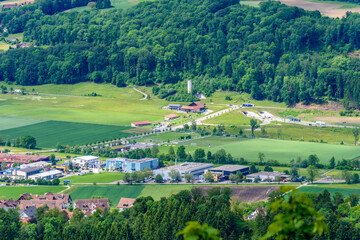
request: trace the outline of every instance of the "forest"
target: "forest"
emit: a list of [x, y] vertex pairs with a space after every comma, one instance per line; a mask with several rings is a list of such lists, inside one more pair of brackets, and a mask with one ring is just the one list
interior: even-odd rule
[[33, 42], [37, 47], [11, 50], [0, 54], [0, 81], [24, 85], [72, 83], [87, 81], [111, 83], [120, 87], [130, 84], [156, 86], [154, 93], [169, 100], [181, 100], [192, 99], [185, 92], [185, 79], [193, 79], [194, 91], [202, 91], [207, 97], [217, 90], [226, 90], [250, 93], [254, 99], [267, 99], [292, 105], [298, 102], [308, 103], [329, 100], [341, 101], [348, 108], [358, 108], [360, 102], [359, 59], [347, 55], [360, 48], [360, 15], [356, 13], [348, 13], [342, 20], [324, 17], [317, 11], [310, 12], [294, 7], [286, 6], [274, 1], [262, 2], [258, 8], [241, 5], [237, 0], [164, 0], [143, 2], [125, 11], [120, 9], [63, 12], [51, 15], [31, 6], [0, 12], [0, 23], [12, 33], [24, 32], [24, 41]]
[[[69, 218], [67, 213], [56, 209], [50, 210], [45, 206], [37, 209], [36, 216], [36, 221], [26, 224], [21, 224], [18, 218], [18, 213], [12, 209], [6, 211], [0, 208], [0, 239], [132, 239], [184, 239], [177, 233], [183, 229], [188, 221], [196, 221], [201, 224], [205, 223], [214, 228], [219, 230], [219, 237], [230, 240], [247, 239], [260, 239], [263, 235], [265, 239], [301, 239], [360, 239], [359, 218], [360, 210], [358, 206], [360, 196], [353, 194], [346, 198], [339, 192], [331, 196], [327, 190], [321, 193], [307, 193], [299, 194], [294, 192], [285, 198], [282, 193], [286, 190], [271, 193], [267, 205], [263, 202], [248, 204], [231, 197], [231, 189], [216, 187], [204, 193], [200, 188], [195, 188], [190, 191], [185, 190], [168, 198], [163, 198], [156, 202], [150, 197], [138, 198], [133, 207], [122, 212], [115, 209], [97, 210], [93, 215], [86, 217], [79, 209], [71, 210], [73, 217]], [[265, 204], [266, 210], [259, 213], [254, 221], [243, 220], [246, 216]], [[291, 225], [298, 221], [297, 225]], [[282, 227], [277, 227], [280, 223]], [[285, 236], [289, 238], [280, 238]]]

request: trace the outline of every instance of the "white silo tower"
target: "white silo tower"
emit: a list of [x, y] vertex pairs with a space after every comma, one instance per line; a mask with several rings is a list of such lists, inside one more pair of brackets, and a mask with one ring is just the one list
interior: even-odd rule
[[188, 92], [189, 94], [192, 93], [192, 81], [190, 80], [188, 80]]

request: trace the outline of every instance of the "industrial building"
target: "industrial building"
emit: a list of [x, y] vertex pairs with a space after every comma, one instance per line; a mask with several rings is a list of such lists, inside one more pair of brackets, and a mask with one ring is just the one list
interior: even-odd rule
[[43, 168], [47, 166], [52, 165], [48, 162], [44, 161], [37, 161], [39, 162], [34, 162], [27, 164], [20, 165], [20, 169], [31, 167], [39, 167]]
[[282, 181], [286, 181], [290, 176], [285, 174], [286, 173], [276, 172], [278, 171], [271, 172], [265, 171], [261, 171], [259, 172], [247, 175], [246, 178], [251, 180], [254, 181], [257, 179], [260, 181], [276, 181], [278, 177], [280, 177]]
[[27, 178], [31, 179], [36, 180], [40, 178], [42, 178], [46, 180], [50, 180], [55, 178], [60, 177], [63, 175], [62, 171], [58, 170], [51, 170], [49, 171], [40, 173], [32, 175]]
[[212, 172], [212, 173], [220, 175], [222, 178], [229, 179], [227, 178], [231, 175], [229, 174], [237, 174], [235, 173], [240, 172], [244, 175], [248, 175], [249, 173], [249, 168], [248, 166], [236, 165], [224, 165], [214, 168], [208, 170]]
[[151, 158], [135, 159], [119, 158], [115, 158], [113, 159], [107, 159], [106, 162], [106, 168], [109, 169], [114, 169], [112, 170], [118, 169], [126, 172], [141, 171], [147, 168], [154, 169], [158, 168], [159, 164], [159, 162], [158, 158]]
[[13, 170], [13, 175], [25, 177], [23, 178], [28, 179], [29, 176], [40, 173], [43, 169], [44, 168], [38, 167], [29, 167], [25, 168], [21, 168], [14, 171]]
[[90, 168], [94, 166], [99, 160], [99, 158], [95, 156], [82, 156], [80, 157], [74, 158], [71, 160], [73, 164], [74, 163], [79, 165], [79, 167], [86, 167], [86, 166]]
[[169, 174], [172, 170], [178, 171], [183, 178], [185, 173], [193, 174], [195, 178], [199, 177], [201, 175], [207, 170], [213, 167], [213, 164], [205, 163], [187, 162], [179, 164], [170, 166], [158, 169], [154, 171], [154, 175], [161, 174], [165, 180], [169, 180], [170, 179]]

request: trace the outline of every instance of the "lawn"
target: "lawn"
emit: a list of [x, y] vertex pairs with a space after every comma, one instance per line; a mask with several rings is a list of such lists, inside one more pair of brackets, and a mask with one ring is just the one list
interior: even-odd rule
[[360, 185], [358, 184], [356, 185], [337, 184], [333, 185], [327, 185], [321, 186], [323, 185], [311, 186], [307, 186], [299, 188], [299, 189], [300, 192], [304, 192], [321, 193], [326, 189], [331, 193], [329, 194], [334, 194], [335, 192], [339, 192], [343, 194], [345, 198], [346, 197], [347, 197], [351, 194], [360, 194]]
[[176, 185], [174, 184], [166, 184], [160, 185], [156, 184], [152, 184], [150, 185], [146, 185], [138, 197], [142, 197], [151, 196], [155, 201], [159, 200], [163, 197], [168, 197], [172, 195], [172, 194], [176, 194], [183, 190], [191, 190], [193, 187], [193, 185], [181, 184]]
[[94, 196], [102, 196], [108, 198], [109, 198], [112, 207], [118, 205], [119, 201], [122, 197], [129, 198], [137, 198], [144, 188], [144, 185], [124, 185], [116, 186], [118, 185], [114, 185], [110, 186], [88, 186], [80, 187], [76, 189], [70, 193], [72, 200], [81, 199], [88, 199], [93, 197]]
[[244, 111], [244, 109], [239, 109], [241, 110], [235, 110], [207, 120], [203, 121], [205, 123], [215, 124], [234, 125], [249, 125], [250, 123], [250, 119], [253, 119], [248, 117], [247, 117], [240, 111]]
[[[0, 95], [1, 100], [0, 111], [3, 115], [49, 120], [102, 124], [126, 126], [130, 126], [130, 123], [134, 121], [142, 121], [147, 120], [156, 123], [164, 120], [164, 116], [173, 112], [161, 108], [169, 104], [163, 100], [155, 98], [151, 98], [151, 100], [140, 100], [144, 96], [131, 88], [118, 88], [109, 84], [80, 83], [72, 85], [54, 85], [50, 84], [38, 86], [25, 86], [26, 91], [30, 92], [33, 90], [41, 94], [37, 96], [29, 95], [20, 96], [8, 95]], [[0, 84], [14, 89], [23, 87], [22, 86], [12, 85], [8, 85], [2, 82]], [[94, 92], [100, 96], [92, 97], [86, 96]]]
[[135, 0], [111, 0], [111, 4], [114, 8], [127, 9], [131, 7], [136, 5], [137, 3], [137, 1]]
[[77, 183], [108, 183], [117, 181], [122, 179], [123, 173], [104, 172], [102, 173], [97, 174], [93, 173], [90, 173], [78, 176], [73, 176], [61, 179], [61, 181], [66, 180], [70, 180], [71, 185], [72, 184]]
[[218, 147], [212, 148], [212, 153], [220, 149], [224, 149], [235, 157], [242, 157], [249, 161], [258, 161], [258, 153], [261, 152], [265, 154], [265, 159], [268, 160], [270, 159], [277, 160], [282, 163], [290, 163], [291, 160], [300, 157], [303, 159], [307, 158], [311, 154], [317, 154], [321, 163], [328, 164], [330, 158], [334, 156], [336, 160], [347, 159], [352, 159], [360, 155], [360, 148], [353, 146], [334, 145], [332, 144], [315, 143], [292, 141], [267, 139], [253, 139], [255, 140], [241, 141], [228, 144]]
[[17, 200], [21, 194], [25, 193], [38, 194], [43, 194], [47, 192], [57, 193], [61, 191], [66, 189], [66, 187], [60, 186], [10, 186], [6, 187], [0, 187], [0, 199], [7, 199], [12, 198]]
[[0, 135], [5, 136], [10, 136], [11, 139], [22, 136], [30, 135], [36, 138], [38, 147], [49, 148], [54, 148], [58, 142], [63, 145], [68, 145], [72, 146], [93, 143], [97, 141], [108, 140], [129, 136], [131, 134], [122, 132], [130, 127], [93, 124], [71, 122], [51, 121], [47, 121], [25, 126], [19, 127], [6, 130], [0, 131]]

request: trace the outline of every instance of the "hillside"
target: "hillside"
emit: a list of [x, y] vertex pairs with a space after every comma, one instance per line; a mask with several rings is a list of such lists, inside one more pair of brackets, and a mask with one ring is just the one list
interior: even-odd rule
[[152, 91], [162, 98], [173, 100], [191, 100], [185, 91], [184, 79], [194, 79], [194, 91], [202, 91], [207, 97], [217, 89], [250, 93], [253, 98], [258, 100], [265, 99], [281, 102], [291, 105], [298, 102], [321, 102], [328, 99], [342, 101], [345, 106], [358, 107], [360, 100], [358, 90], [359, 59], [345, 56], [360, 47], [360, 33], [357, 27], [360, 18], [360, 14], [348, 14], [344, 19], [334, 19], [323, 17], [317, 12], [308, 12], [299, 8], [286, 6], [276, 2], [262, 2], [259, 8], [240, 5], [237, 0], [216, 1], [202, 0], [178, 1], [162, 0], [164, 1], [142, 2], [127, 10], [115, 9], [104, 11], [95, 10], [47, 15], [42, 11], [30, 9], [24, 13], [16, 9], [0, 13], [0, 20], [11, 34], [24, 31], [24, 40], [35, 43], [38, 47], [8, 51], [0, 55], [0, 81], [12, 82], [24, 85], [34, 85], [47, 83], [68, 84], [85, 81], [100, 82], [108, 82], [121, 87], [129, 84], [146, 85], [161, 84]]

